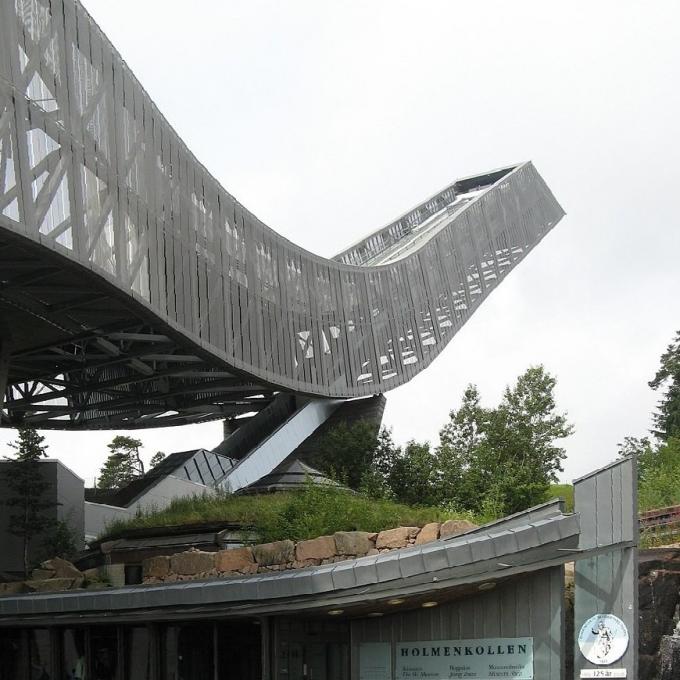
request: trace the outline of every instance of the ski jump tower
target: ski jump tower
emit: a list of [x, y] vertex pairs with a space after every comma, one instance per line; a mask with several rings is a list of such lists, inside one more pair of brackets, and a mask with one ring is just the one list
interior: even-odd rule
[[332, 259], [317, 256], [283, 238], [236, 201], [196, 159], [156, 107], [114, 48], [80, 4], [71, 0], [0, 0], [0, 424], [11, 427], [24, 423], [43, 429], [110, 429], [158, 427], [226, 419], [235, 430], [217, 449], [240, 460], [223, 484], [235, 490], [268, 473], [347, 401], [381, 394], [410, 380], [431, 363], [484, 299], [561, 218], [564, 212], [530, 162], [460, 179]]

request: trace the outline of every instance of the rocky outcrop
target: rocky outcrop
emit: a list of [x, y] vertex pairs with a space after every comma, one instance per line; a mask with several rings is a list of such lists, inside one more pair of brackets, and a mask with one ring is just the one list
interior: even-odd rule
[[[664, 637], [672, 635], [680, 614], [680, 548], [656, 548], [640, 552], [639, 579], [639, 597], [640, 617], [639, 640], [639, 680], [657, 680], [661, 676], [661, 642]], [[670, 651], [666, 650], [667, 663], [671, 664]]]
[[48, 580], [58, 578], [69, 578], [73, 579], [82, 577], [82, 572], [75, 567], [71, 562], [60, 558], [53, 558], [43, 562], [38, 569], [35, 569], [32, 574], [33, 579]]
[[63, 591], [81, 588], [86, 585], [86, 576], [69, 561], [59, 558], [53, 558], [43, 562], [39, 567], [33, 570], [31, 579], [23, 581], [14, 581], [0, 584], [0, 595], [14, 595], [29, 592], [52, 592]]

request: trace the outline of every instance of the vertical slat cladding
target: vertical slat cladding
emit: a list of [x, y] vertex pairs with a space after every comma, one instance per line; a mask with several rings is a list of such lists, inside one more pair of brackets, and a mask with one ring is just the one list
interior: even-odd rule
[[574, 485], [574, 503], [577, 508], [582, 519], [581, 526], [581, 546], [594, 547], [597, 545], [597, 514], [595, 480], [591, 477]]
[[352, 624], [352, 655], [357, 656], [359, 643], [389, 641], [395, 647], [398, 642], [469, 639], [493, 637], [532, 637], [534, 641], [534, 677], [544, 680], [561, 680], [561, 622], [563, 614], [563, 567], [556, 567], [537, 572], [501, 585], [492, 591], [462, 598], [431, 609], [420, 609], [385, 616], [375, 620], [360, 620]]
[[[626, 668], [629, 677], [635, 677], [637, 672], [637, 570], [636, 547], [624, 548], [619, 547], [599, 555], [577, 561], [575, 572], [575, 631], [577, 637], [581, 626], [594, 614], [613, 614], [623, 620], [629, 632], [630, 642], [628, 649], [622, 658], [616, 662], [616, 668]], [[636, 540], [635, 459], [625, 459], [575, 483], [575, 508], [581, 518], [581, 548], [605, 547]], [[582, 668], [594, 667], [581, 655], [576, 642], [575, 655], [575, 673], [579, 673]]]
[[65, 98], [68, 104], [68, 113], [72, 124], [71, 131], [73, 136], [70, 146], [71, 160], [68, 173], [70, 208], [70, 220], [72, 245], [74, 253], [80, 260], [85, 259], [87, 243], [84, 232], [84, 221], [83, 208], [84, 200], [82, 188], [81, 176], [85, 162], [84, 153], [84, 138], [81, 118], [78, 107], [76, 95], [77, 82], [74, 70], [74, 51], [78, 40], [74, 7], [69, 3], [63, 4], [54, 0], [53, 5], [54, 10], [61, 11], [64, 23], [64, 48], [60, 59], [62, 66], [62, 88], [65, 92]]
[[19, 91], [13, 92], [12, 98], [14, 111], [15, 149], [14, 167], [17, 186], [19, 187], [18, 199], [20, 223], [23, 227], [23, 233], [33, 239], [37, 238], [37, 226], [35, 222], [33, 199], [31, 191], [32, 180], [28, 149], [28, 103], [22, 95], [23, 87], [23, 79], [20, 60], [20, 48], [26, 49], [23, 34], [23, 29], [17, 16], [14, 15], [9, 3], [0, 3], [7, 16], [3, 16], [2, 31], [4, 38], [0, 40], [0, 46], [6, 45], [7, 62], [10, 68], [12, 82]]
[[[404, 259], [382, 267], [352, 267], [316, 258], [282, 239], [254, 217], [237, 207], [232, 198], [195, 160], [80, 5], [68, 0], [36, 3], [34, 16], [21, 15], [23, 4], [4, 3], [0, 45], [4, 67], [14, 87], [12, 128], [15, 139], [13, 159], [19, 182], [18, 211], [22, 222], [13, 229], [36, 237], [46, 219], [44, 244], [113, 276], [122, 290], [142, 294], [160, 318], [177, 324], [191, 340], [211, 344], [219, 356], [273, 383], [328, 396], [357, 396], [401, 385], [429, 364], [492, 287], [561, 216], [562, 211], [530, 164], [486, 177], [488, 192], [470, 203], [433, 236], [426, 248], [410, 252]], [[362, 262], [394, 243], [455, 200], [451, 186], [347, 253], [346, 261]], [[45, 163], [51, 175], [46, 188], [34, 198], [29, 136], [35, 133], [44, 144], [60, 147]], [[38, 90], [49, 93], [58, 111], [44, 113], [52, 105], [39, 101]], [[270, 290], [288, 279], [295, 291]], [[30, 65], [22, 73], [19, 47]], [[295, 262], [295, 272], [287, 272], [287, 262]], [[30, 84], [33, 72], [43, 80]], [[235, 233], [227, 236], [227, 219]], [[457, 299], [467, 294], [465, 307]]]

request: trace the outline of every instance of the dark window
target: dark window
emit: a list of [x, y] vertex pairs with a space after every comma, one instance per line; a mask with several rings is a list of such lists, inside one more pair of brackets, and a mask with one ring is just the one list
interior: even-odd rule
[[92, 678], [92, 680], [116, 680], [116, 672], [118, 663], [118, 636], [117, 629], [113, 627], [92, 627], [90, 630], [90, 652], [91, 674], [87, 679]]
[[0, 629], [0, 680], [15, 680], [26, 677], [26, 658], [22, 641], [22, 634], [17, 630]]
[[213, 680], [214, 674], [213, 625], [167, 626], [162, 652], [162, 672], [161, 677], [165, 680]]
[[50, 632], [45, 629], [34, 629], [28, 631], [30, 664], [30, 680], [48, 680], [52, 677], [51, 672], [51, 651]]
[[86, 680], [87, 674], [85, 652], [85, 629], [64, 629], [62, 635], [62, 676], [71, 680]]
[[218, 680], [258, 680], [262, 677], [261, 664], [261, 637], [260, 626], [252, 622], [246, 621], [240, 621], [236, 623], [217, 624], [218, 666]]
[[126, 648], [125, 652], [126, 656], [126, 668], [124, 676], [125, 680], [149, 680], [151, 677], [151, 665], [152, 651], [150, 647], [150, 638], [148, 629], [144, 627], [133, 627], [126, 630]]

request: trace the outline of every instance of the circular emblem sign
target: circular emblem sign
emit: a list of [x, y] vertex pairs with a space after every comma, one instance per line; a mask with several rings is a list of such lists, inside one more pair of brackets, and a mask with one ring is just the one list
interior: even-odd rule
[[590, 618], [583, 624], [578, 637], [579, 648], [584, 657], [593, 664], [602, 665], [608, 665], [614, 663], [624, 655], [629, 643], [629, 637], [627, 629], [623, 621], [612, 614], [599, 614]]

